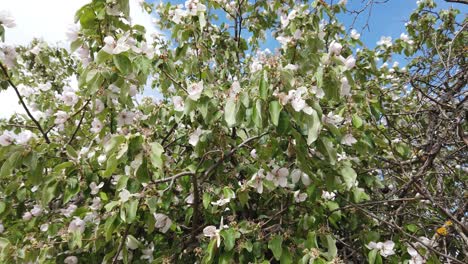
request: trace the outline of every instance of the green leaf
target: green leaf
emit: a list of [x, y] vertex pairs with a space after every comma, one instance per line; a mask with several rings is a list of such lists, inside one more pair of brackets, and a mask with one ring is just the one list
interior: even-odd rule
[[125, 205], [126, 209], [126, 214], [127, 212], [126, 218], [126, 222], [129, 223], [133, 223], [136, 218], [136, 216], [138, 208], [139, 200], [137, 199], [132, 199]]
[[370, 251], [368, 255], [368, 258], [369, 264], [374, 264], [376, 259], [377, 253], [377, 249], [374, 249]]
[[257, 99], [257, 100], [254, 106], [252, 115], [252, 119], [257, 128], [261, 128], [263, 127], [262, 114], [262, 104], [260, 99]]
[[341, 168], [340, 173], [343, 177], [343, 179], [349, 191], [355, 184], [357, 176], [356, 171], [355, 173], [354, 169], [349, 166], [344, 166], [346, 167]]
[[206, 250], [206, 253], [202, 260], [202, 263], [206, 264], [213, 263], [214, 259], [215, 252], [216, 246], [216, 239], [212, 239], [209, 244]]
[[337, 156], [336, 151], [333, 146], [333, 143], [326, 137], [321, 137], [319, 141], [318, 142], [318, 148], [321, 153], [326, 154], [331, 165], [335, 165], [336, 163]]
[[112, 55], [108, 53], [103, 50], [100, 50], [97, 54], [96, 58], [96, 62], [97, 64], [101, 64], [105, 62], [111, 58], [112, 56]]
[[163, 167], [162, 153], [164, 152], [164, 148], [158, 143], [156, 142], [154, 142], [150, 144], [151, 148], [151, 152], [150, 157], [151, 163], [157, 168], [162, 169]]
[[55, 192], [57, 188], [58, 182], [54, 180], [52, 180], [52, 181], [48, 183], [46, 187], [43, 189], [42, 194], [42, 201], [43, 205], [47, 205], [55, 196]]
[[268, 248], [273, 252], [274, 258], [279, 261], [282, 255], [282, 244], [283, 240], [282, 236], [278, 235], [275, 235], [268, 243]]
[[282, 107], [278, 101], [271, 101], [269, 105], [270, 118], [272, 123], [276, 126], [278, 126], [279, 122], [280, 115], [282, 108]]
[[131, 71], [131, 62], [128, 58], [128, 57], [122, 54], [116, 54], [118, 55], [114, 55], [113, 60], [115, 65], [120, 72], [125, 75], [129, 74]]
[[267, 100], [268, 96], [268, 85], [265, 79], [264, 74], [263, 72], [259, 83], [259, 88], [260, 98], [264, 99], [262, 100]]
[[21, 153], [20, 151], [16, 151], [8, 157], [8, 158], [3, 164], [0, 170], [0, 178], [3, 177], [11, 175], [17, 163], [20, 159], [21, 157]]
[[117, 168], [118, 164], [118, 160], [116, 158], [116, 154], [114, 153], [108, 158], [106, 164], [106, 168], [104, 172], [102, 174], [103, 177], [106, 178], [110, 177], [114, 172]]
[[229, 98], [227, 101], [224, 111], [224, 115], [226, 123], [227, 123], [228, 127], [233, 127], [236, 123], [236, 113], [237, 115], [236, 103], [234, 99], [233, 98]]
[[293, 260], [290, 252], [287, 248], [283, 248], [282, 254], [280, 260], [280, 264], [292, 264], [293, 262]]
[[237, 231], [231, 228], [227, 229], [222, 230], [221, 235], [223, 238], [224, 248], [226, 251], [230, 251], [234, 248], [236, 239], [240, 237], [240, 233]]
[[308, 119], [307, 128], [308, 126], [308, 133], [307, 144], [309, 145], [316, 141], [321, 130], [322, 126], [319, 118], [317, 113], [315, 109], [312, 109], [312, 113]]
[[327, 241], [327, 246], [328, 250], [326, 254], [327, 259], [331, 260], [337, 256], [337, 252], [336, 241], [331, 235], [327, 235], [326, 237]]
[[6, 206], [5, 202], [1, 201], [0, 202], [0, 215], [5, 211], [6, 207]]
[[363, 121], [357, 114], [353, 114], [352, 119], [352, 123], [354, 127], [359, 128], [363, 125]]

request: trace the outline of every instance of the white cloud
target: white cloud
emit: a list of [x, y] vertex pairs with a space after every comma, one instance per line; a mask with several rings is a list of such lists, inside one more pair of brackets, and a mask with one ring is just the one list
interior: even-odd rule
[[[0, 10], [6, 10], [10, 12], [15, 19], [17, 26], [14, 28], [6, 28], [6, 43], [16, 45], [24, 45], [29, 43], [34, 37], [42, 39], [51, 44], [56, 44], [60, 46], [67, 46], [65, 34], [70, 24], [74, 23], [74, 16], [76, 11], [82, 6], [91, 1], [88, 0], [0, 0]], [[137, 0], [130, 0], [130, 6], [132, 23], [143, 25], [147, 30], [147, 36], [153, 33], [159, 32], [152, 21], [152, 17], [142, 10]], [[6, 91], [0, 91], [0, 118], [9, 116], [15, 112], [23, 112], [18, 102], [18, 100], [11, 87]]]

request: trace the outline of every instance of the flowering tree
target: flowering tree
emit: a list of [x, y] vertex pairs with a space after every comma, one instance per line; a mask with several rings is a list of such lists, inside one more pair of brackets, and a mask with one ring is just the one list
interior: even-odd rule
[[[1, 46], [1, 89], [13, 89], [25, 111], [0, 122], [0, 259], [2, 263], [122, 263], [199, 263], [365, 263], [443, 263], [463, 263], [467, 260], [466, 193], [467, 172], [466, 99], [467, 66], [466, 59], [467, 20], [458, 17], [458, 10], [436, 10], [433, 0], [422, 0], [399, 39], [383, 37], [375, 49], [364, 48], [357, 30], [346, 31], [334, 16], [346, 9], [346, 0], [333, 5], [322, 1], [300, 4], [295, 1], [207, 1], [189, 0], [183, 5], [140, 3], [147, 12], [158, 11], [160, 27], [168, 34], [147, 36], [144, 27], [130, 23], [128, 0], [94, 0], [77, 11], [75, 18], [77, 25], [67, 33], [71, 49], [56, 48], [37, 40], [24, 47]], [[273, 52], [258, 49], [267, 34], [271, 32], [279, 42], [280, 50]], [[8, 39], [8, 28], [16, 25], [7, 13], [0, 13], [0, 35]], [[164, 98], [160, 101], [137, 97], [149, 86], [156, 88]], [[396, 53], [409, 57], [406, 67], [388, 66]]]

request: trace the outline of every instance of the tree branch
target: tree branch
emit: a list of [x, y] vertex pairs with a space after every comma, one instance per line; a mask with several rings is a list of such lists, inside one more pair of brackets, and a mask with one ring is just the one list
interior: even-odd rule
[[34, 117], [31, 113], [21, 95], [18, 89], [14, 83], [12, 82], [7, 70], [0, 62], [0, 66], [5, 75], [7, 79], [7, 81], [14, 90], [21, 104], [29, 117], [35, 124], [43, 136], [47, 144], [51, 143], [50, 142], [50, 140], [48, 137], [46, 132], [45, 132], [40, 124]]

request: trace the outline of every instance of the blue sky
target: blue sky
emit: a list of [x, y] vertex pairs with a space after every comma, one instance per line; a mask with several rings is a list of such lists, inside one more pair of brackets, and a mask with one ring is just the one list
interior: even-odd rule
[[[390, 36], [394, 39], [398, 38], [402, 32], [406, 32], [404, 24], [411, 14], [417, 7], [416, 0], [389, 0], [388, 2], [380, 4], [374, 4], [372, 7], [370, 17], [368, 15], [370, 8], [366, 8], [366, 12], [361, 13], [355, 23], [354, 28], [361, 33], [361, 39], [366, 46], [370, 48], [374, 47], [381, 36]], [[452, 6], [461, 10], [461, 13], [468, 13], [468, 6], [460, 4], [448, 3], [442, 0], [435, 0], [439, 8], [446, 9]], [[369, 0], [348, 0], [347, 7], [348, 10], [360, 10]], [[348, 30], [352, 24], [354, 17], [352, 14], [339, 14], [339, 21], [345, 25]], [[264, 47], [272, 50], [278, 46], [276, 42], [271, 36]], [[171, 0], [170, 3], [175, 4], [183, 4], [186, 0]], [[363, 29], [369, 17], [368, 23], [370, 28]], [[375, 0], [375, 2], [381, 2], [384, 0]], [[336, 4], [338, 0], [333, 0]]]

